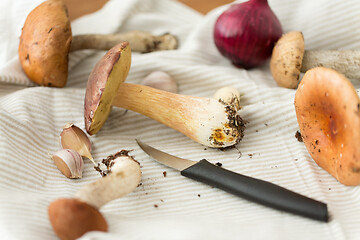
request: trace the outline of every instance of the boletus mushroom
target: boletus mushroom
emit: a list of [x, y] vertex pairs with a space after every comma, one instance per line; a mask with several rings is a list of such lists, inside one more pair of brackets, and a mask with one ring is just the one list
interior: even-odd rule
[[86, 92], [84, 106], [84, 115], [86, 131], [91, 135], [97, 133], [106, 121], [112, 106], [119, 107], [137, 112], [160, 122], [182, 133], [197, 142], [209, 147], [222, 148], [234, 145], [242, 139], [244, 133], [245, 123], [238, 113], [238, 109], [236, 104], [227, 104], [221, 101], [210, 98], [194, 97], [177, 94], [141, 85], [127, 83], [123, 82], [126, 78], [131, 64], [131, 52], [130, 45], [126, 42], [114, 46], [97, 63], [89, 77]]
[[278, 41], [274, 47], [270, 63], [270, 69], [273, 77], [279, 86], [294, 89], [298, 86], [300, 74], [305, 72], [310, 69], [320, 66], [333, 69], [352, 79], [360, 79], [360, 51], [356, 50], [304, 50], [304, 38], [302, 33], [294, 31], [284, 34]]
[[133, 50], [144, 53], [154, 51], [175, 49], [177, 46], [177, 39], [170, 34], [166, 34], [159, 36], [154, 36], [148, 33], [139, 31], [135, 31], [124, 33], [103, 35], [99, 34], [95, 34], [72, 36], [70, 21], [68, 15], [67, 9], [62, 0], [49, 0], [42, 3], [30, 12], [25, 21], [20, 38], [18, 53], [19, 59], [23, 69], [29, 79], [38, 84], [43, 86], [62, 87], [66, 85], [68, 74], [68, 56], [69, 52], [86, 49], [108, 50], [119, 42], [128, 41], [133, 44]]
[[295, 99], [295, 107], [297, 119], [302, 137], [306, 147], [311, 156], [317, 164], [328, 172], [344, 185], [360, 185], [360, 150], [359, 146], [360, 140], [360, 100], [355, 89], [351, 83], [346, 77], [334, 70], [321, 67], [317, 67], [306, 72], [296, 92]]
[[59, 199], [52, 202], [49, 206], [48, 211], [49, 219], [54, 231], [59, 238], [63, 240], [69, 240], [76, 239], [88, 232], [93, 231], [99, 231], [108, 232], [108, 225], [105, 219], [98, 209], [99, 209], [108, 202], [124, 196], [132, 192], [139, 184], [141, 180], [141, 172], [139, 163], [127, 154], [129, 151], [123, 150], [103, 160], [108, 169], [106, 176], [94, 182], [84, 186], [76, 193], [75, 198]]

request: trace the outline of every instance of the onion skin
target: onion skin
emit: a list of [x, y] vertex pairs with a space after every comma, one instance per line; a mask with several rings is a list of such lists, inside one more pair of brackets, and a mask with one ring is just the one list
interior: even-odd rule
[[267, 0], [250, 0], [250, 1], [238, 4], [231, 5], [229, 9], [222, 13], [217, 20], [214, 27], [214, 38], [216, 46], [222, 55], [230, 60], [235, 67], [250, 69], [261, 65], [270, 58], [274, 46], [276, 42], [282, 35], [282, 28], [280, 22], [269, 6]]

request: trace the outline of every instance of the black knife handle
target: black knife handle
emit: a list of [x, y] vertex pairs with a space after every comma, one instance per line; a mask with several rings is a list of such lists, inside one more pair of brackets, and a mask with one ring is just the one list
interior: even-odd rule
[[181, 171], [181, 175], [220, 189], [251, 201], [276, 209], [296, 214], [313, 219], [326, 222], [328, 221], [328, 212], [326, 204], [293, 192], [284, 188], [269, 182], [253, 178], [230, 171], [220, 167], [216, 166], [205, 160], [202, 160], [188, 168]]

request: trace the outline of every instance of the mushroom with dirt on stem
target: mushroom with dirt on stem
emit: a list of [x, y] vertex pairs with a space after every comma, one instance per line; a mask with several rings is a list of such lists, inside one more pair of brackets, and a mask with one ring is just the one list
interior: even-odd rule
[[311, 156], [317, 164], [328, 172], [340, 182], [345, 185], [354, 186], [360, 184], [360, 150], [359, 146], [360, 138], [360, 99], [355, 89], [349, 80], [343, 75], [332, 69], [317, 67], [306, 72], [296, 92], [294, 102], [297, 119], [299, 125], [302, 138], [307, 149]]
[[146, 32], [136, 31], [124, 33], [103, 35], [105, 34], [92, 34], [72, 36], [71, 28], [66, 6], [61, 0], [47, 0], [31, 11], [27, 17], [22, 30], [18, 51], [19, 60], [26, 75], [34, 82], [42, 86], [63, 87], [66, 85], [68, 73], [68, 58], [69, 52], [86, 49], [108, 50], [119, 42], [127, 41], [131, 42], [134, 51], [146, 52], [175, 49], [178, 43], [176, 38], [170, 34], [166, 34], [159, 36], [154, 36]]
[[65, 240], [76, 239], [90, 231], [99, 231], [108, 232], [108, 225], [105, 219], [99, 210], [102, 206], [111, 201], [124, 196], [132, 192], [139, 184], [141, 180], [141, 172], [139, 163], [127, 154], [129, 151], [123, 150], [114, 155], [111, 155], [102, 162], [109, 168], [106, 176], [92, 183], [88, 184], [83, 187], [76, 193], [75, 198], [59, 199], [54, 201], [49, 205], [48, 212], [49, 219], [54, 231], [59, 238]]
[[318, 67], [320, 66], [333, 69], [352, 79], [360, 79], [360, 51], [356, 50], [304, 50], [304, 38], [302, 33], [294, 31], [284, 34], [278, 41], [274, 47], [270, 63], [270, 69], [273, 77], [279, 86], [294, 89], [298, 86], [299, 82], [300, 73], [303, 73], [312, 68]]
[[210, 147], [223, 148], [235, 145], [241, 140], [244, 134], [245, 123], [238, 113], [237, 109], [234, 105], [221, 103], [217, 100], [210, 98], [195, 97], [176, 94], [141, 85], [126, 83], [122, 82], [126, 79], [131, 63], [131, 53], [130, 46], [126, 41], [110, 49], [96, 65], [89, 77], [85, 96], [84, 107], [84, 118], [86, 131], [91, 135], [97, 133], [106, 121], [113, 106], [119, 107], [137, 112], [151, 118], [172, 128], [182, 133], [197, 142]]

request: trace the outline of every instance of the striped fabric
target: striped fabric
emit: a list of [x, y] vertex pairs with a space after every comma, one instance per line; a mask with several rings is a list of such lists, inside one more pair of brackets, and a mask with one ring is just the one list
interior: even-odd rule
[[[129, 111], [125, 114], [123, 109], [114, 108], [102, 130], [91, 138], [93, 148], [92, 153], [96, 162], [122, 149], [134, 150], [130, 153], [142, 166], [142, 184], [132, 194], [109, 203], [101, 209], [110, 226], [109, 233], [87, 233], [82, 239], [335, 239], [360, 239], [360, 187], [346, 187], [340, 184], [312, 160], [303, 143], [298, 142], [294, 136], [298, 128], [293, 103], [295, 91], [277, 87], [270, 73], [268, 64], [249, 71], [235, 68], [219, 54], [214, 45], [212, 37], [213, 25], [217, 17], [227, 6], [220, 7], [203, 16], [175, 1], [163, 0], [112, 0], [100, 11], [72, 22], [73, 33], [126, 31], [135, 29], [149, 31], [155, 34], [170, 32], [178, 36], [180, 40], [179, 50], [143, 54], [133, 53], [132, 66], [126, 82], [137, 83], [154, 70], [166, 71], [178, 82], [180, 94], [211, 97], [218, 88], [229, 85], [238, 88], [243, 95], [241, 115], [248, 123], [243, 141], [234, 148], [222, 151], [205, 147], [191, 140], [178, 132], [136, 113]], [[83, 104], [87, 76], [104, 52], [85, 51], [70, 54], [70, 72], [67, 86], [62, 89], [39, 87], [31, 83], [22, 72], [17, 57], [18, 37], [27, 13], [41, 0], [3, 0], [0, 4], [0, 110], [0, 239], [56, 239], [47, 217], [47, 206], [55, 199], [73, 196], [80, 187], [99, 178], [89, 161], [85, 160], [83, 178], [78, 180], [67, 179], [57, 169], [48, 155], [60, 149], [59, 134], [66, 123], [71, 122], [84, 129]], [[327, 203], [331, 218], [329, 223], [321, 223], [267, 208], [182, 177], [178, 172], [158, 164], [139, 149], [135, 142], [135, 137], [155, 147], [178, 156], [194, 160], [206, 159], [213, 163], [221, 162], [224, 168], [272, 182], [302, 194]], [[269, 0], [270, 5], [281, 21], [285, 32], [296, 30], [304, 32], [306, 49], [360, 49], [360, 1], [324, 0]], [[359, 81], [353, 80], [355, 87], [359, 89]]]

